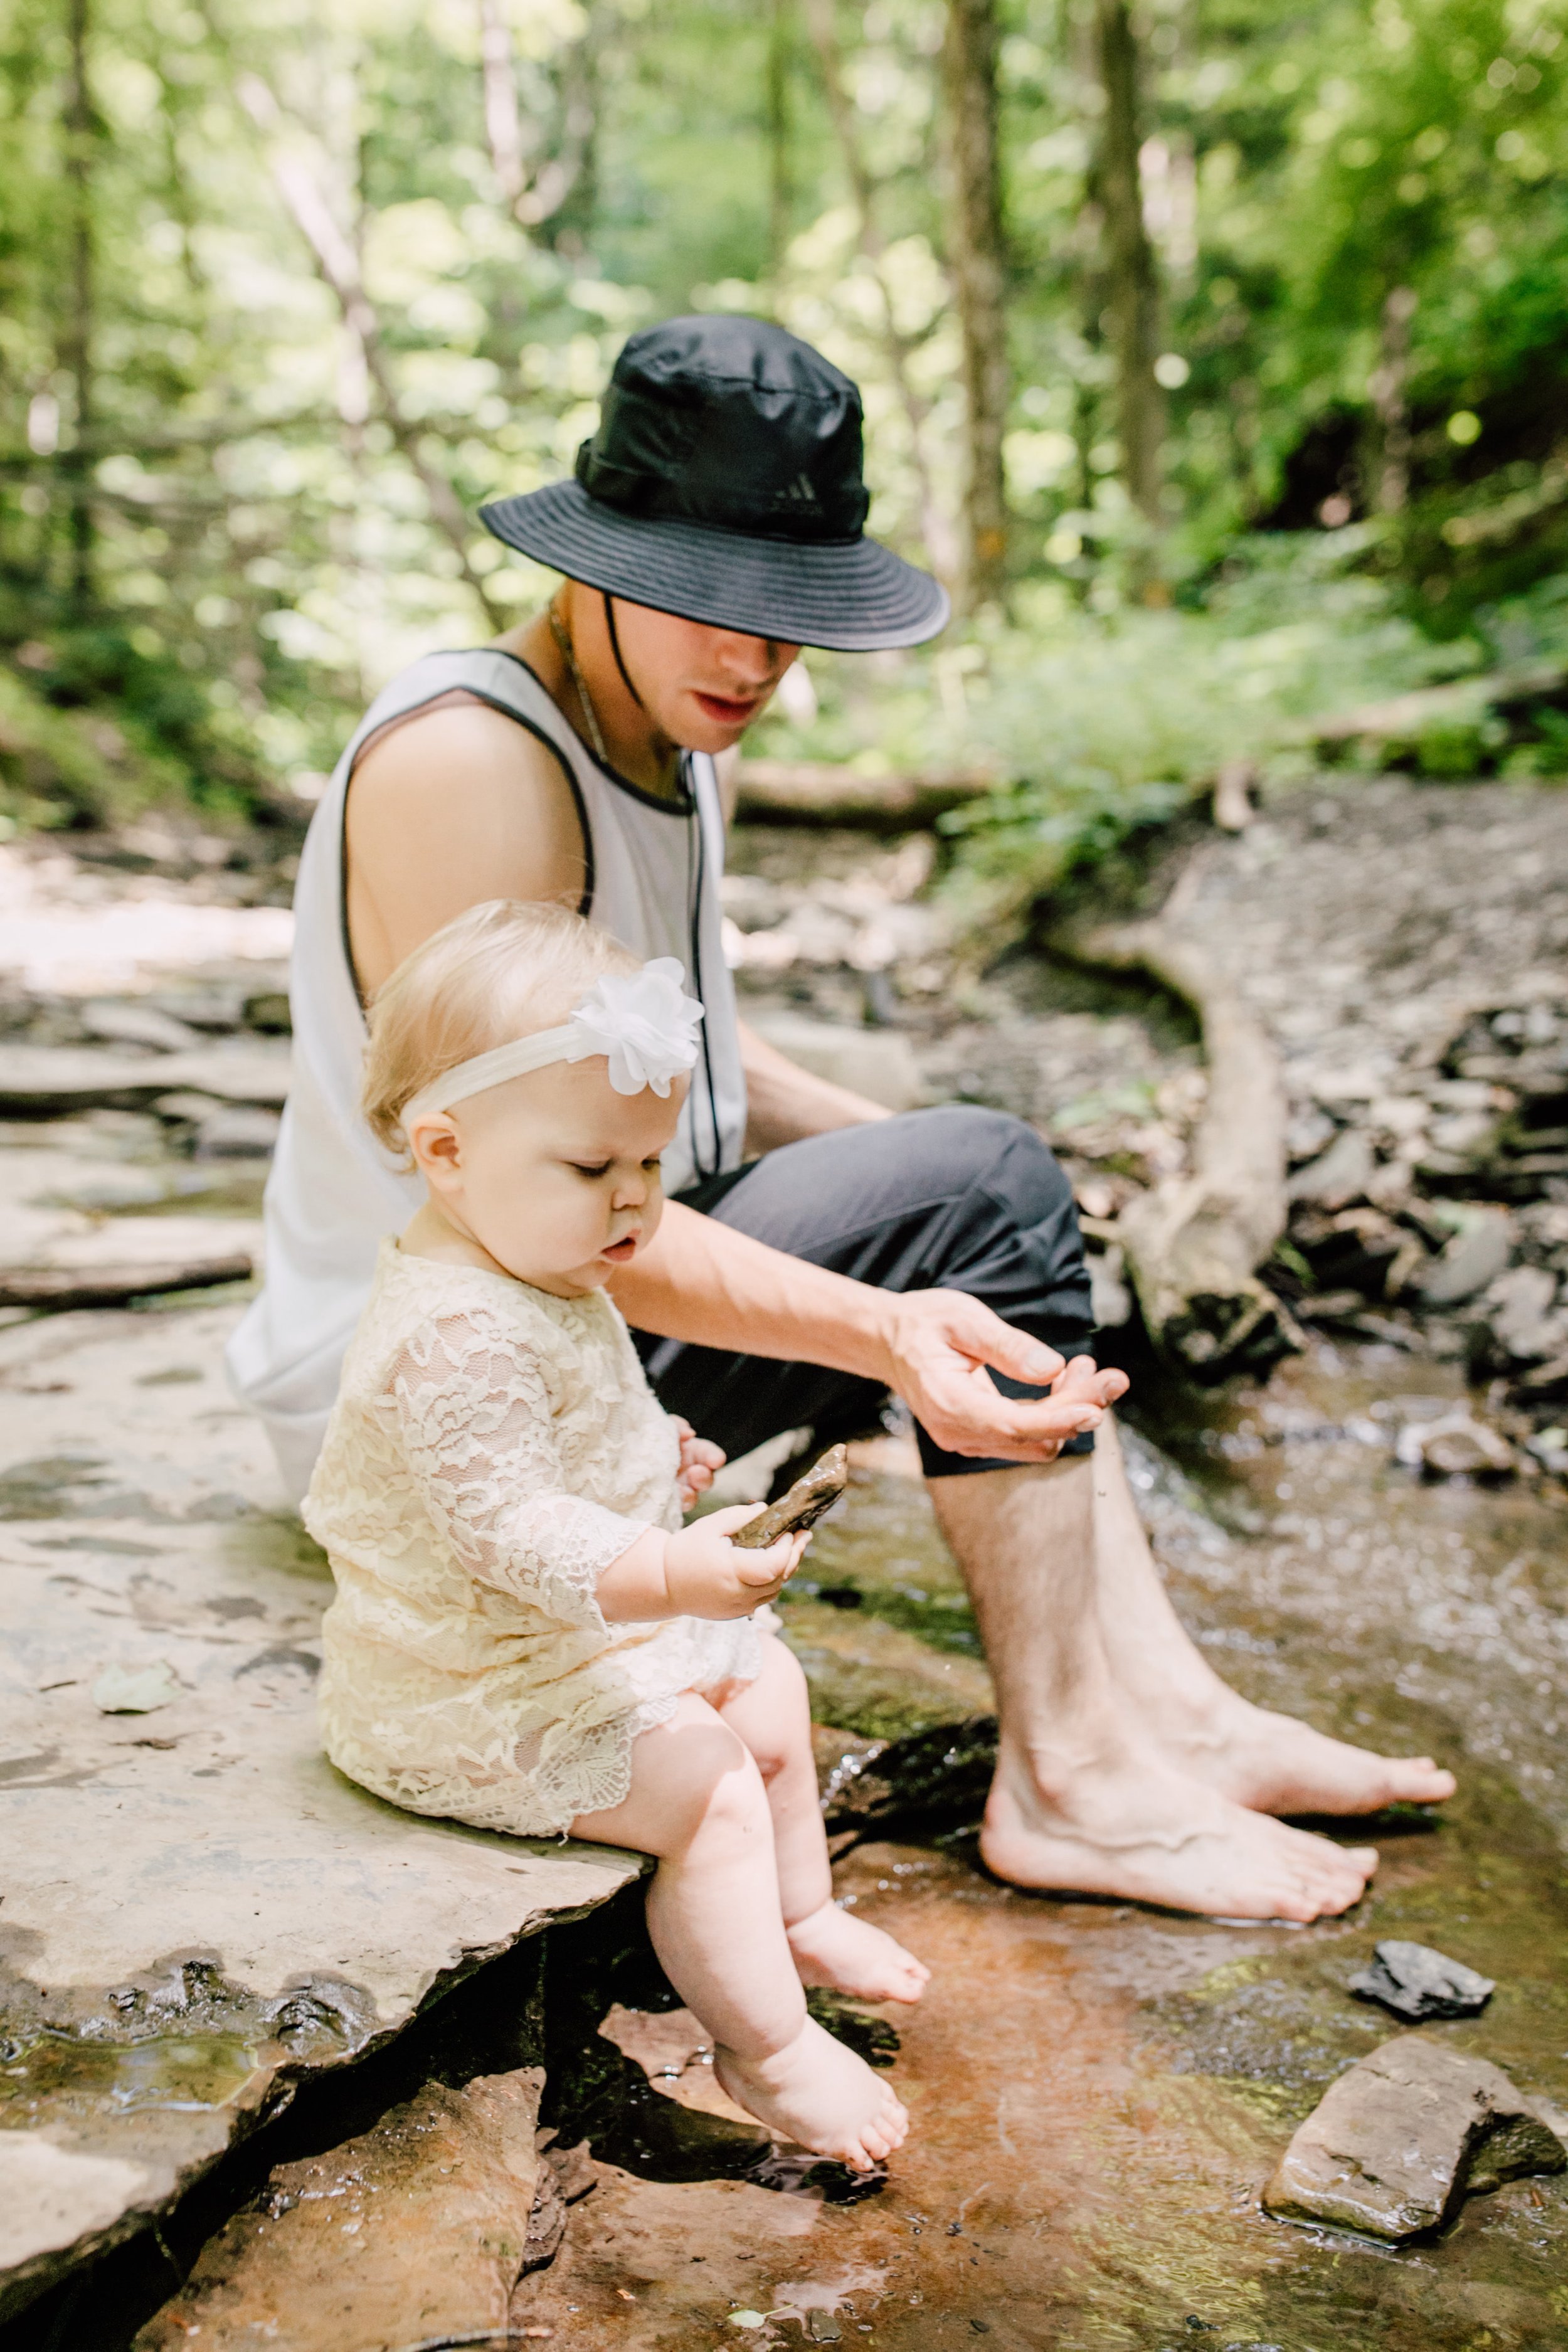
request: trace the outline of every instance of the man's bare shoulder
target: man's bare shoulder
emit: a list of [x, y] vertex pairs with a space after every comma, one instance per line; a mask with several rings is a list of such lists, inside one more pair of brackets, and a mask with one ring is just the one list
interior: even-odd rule
[[499, 793], [510, 796], [531, 786], [572, 803], [572, 790], [562, 754], [526, 725], [468, 696], [455, 696], [395, 722], [370, 740], [354, 766], [353, 795], [362, 807], [384, 800], [402, 805], [412, 796], [422, 800], [438, 786], [444, 800], [455, 791], [466, 798]]
[[360, 758], [348, 793], [345, 832], [349, 925], [354, 961], [363, 985], [373, 991], [412, 948], [467, 907], [497, 897], [578, 905], [587, 882], [586, 846], [573, 786], [560, 754], [523, 726], [482, 704], [465, 699], [422, 711], [372, 740]]

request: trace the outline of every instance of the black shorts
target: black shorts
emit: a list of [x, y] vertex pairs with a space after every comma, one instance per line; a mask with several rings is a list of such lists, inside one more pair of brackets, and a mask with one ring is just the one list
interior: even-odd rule
[[[846, 1129], [778, 1149], [740, 1171], [707, 1180], [677, 1196], [682, 1202], [789, 1255], [887, 1290], [951, 1287], [979, 1297], [1007, 1322], [1069, 1356], [1091, 1352], [1090, 1287], [1071, 1189], [1050, 1151], [1032, 1129], [1007, 1113], [952, 1105]], [[810, 1426], [819, 1445], [875, 1426], [886, 1394], [874, 1381], [809, 1364], [742, 1355], [637, 1333], [637, 1343], [659, 1401], [736, 1458], [787, 1429]], [[924, 1471], [938, 1477], [1005, 1466], [1005, 1462], [949, 1454], [917, 1429]], [[1034, 1397], [1046, 1392], [993, 1372], [995, 1386], [1011, 1397]], [[1069, 1441], [1068, 1453], [1092, 1451], [1091, 1434]]]

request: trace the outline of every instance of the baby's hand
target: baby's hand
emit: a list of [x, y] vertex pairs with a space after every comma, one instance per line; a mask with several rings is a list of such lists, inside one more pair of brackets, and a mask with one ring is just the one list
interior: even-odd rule
[[706, 1516], [666, 1539], [664, 1580], [674, 1612], [717, 1620], [739, 1619], [773, 1598], [795, 1569], [810, 1538], [806, 1531], [784, 1537], [765, 1550], [739, 1550], [728, 1538], [758, 1513], [761, 1505], [734, 1506]]
[[710, 1442], [698, 1438], [689, 1424], [682, 1417], [671, 1415], [679, 1441], [679, 1465], [678, 1473], [678, 1488], [683, 1511], [689, 1510], [699, 1496], [711, 1486], [714, 1475], [727, 1460], [724, 1451]]

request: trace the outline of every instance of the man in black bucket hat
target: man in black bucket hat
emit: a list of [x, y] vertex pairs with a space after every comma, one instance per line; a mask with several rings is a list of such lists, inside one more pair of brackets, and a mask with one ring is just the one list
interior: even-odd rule
[[303, 1491], [382, 1236], [406, 1223], [422, 1193], [379, 1152], [357, 1111], [363, 1003], [416, 945], [468, 906], [500, 897], [573, 903], [644, 956], [675, 954], [706, 1008], [701, 1055], [664, 1180], [672, 1200], [654, 1242], [612, 1283], [663, 1402], [734, 1455], [803, 1426], [822, 1444], [869, 1423], [890, 1391], [910, 1407], [936, 1514], [969, 1581], [997, 1690], [1002, 1741], [982, 1852], [1003, 1877], [1238, 1916], [1317, 1917], [1353, 1903], [1375, 1861], [1273, 1821], [1272, 1812], [1361, 1812], [1452, 1788], [1430, 1762], [1371, 1757], [1247, 1706], [1215, 1678], [1171, 1612], [1131, 1502], [1108, 1406], [1126, 1383], [1089, 1359], [1089, 1291], [1069, 1186], [1035, 1131], [1005, 1115], [962, 1105], [900, 1116], [792, 1065], [740, 1022], [719, 930], [724, 811], [720, 771], [804, 644], [852, 651], [919, 643], [943, 625], [948, 603], [938, 584], [866, 537], [859, 394], [847, 377], [784, 330], [742, 317], [668, 320], [627, 342], [573, 479], [485, 509], [493, 533], [564, 575], [548, 611], [484, 648], [429, 656], [390, 683], [348, 745], [310, 829], [297, 888], [294, 1085], [268, 1196], [267, 1285], [230, 1349], [236, 1384], [264, 1415], [292, 1486]]

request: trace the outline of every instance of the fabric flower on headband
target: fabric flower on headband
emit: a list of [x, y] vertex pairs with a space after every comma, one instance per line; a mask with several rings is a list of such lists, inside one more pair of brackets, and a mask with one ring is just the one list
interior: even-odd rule
[[630, 1096], [648, 1087], [660, 1097], [668, 1097], [673, 1078], [692, 1069], [698, 1055], [698, 1029], [703, 1018], [703, 1006], [683, 992], [683, 966], [673, 957], [661, 957], [647, 962], [634, 974], [607, 974], [599, 980], [572, 1013], [568, 1026], [574, 1035], [563, 1058], [574, 1062], [602, 1054], [607, 1056], [610, 1085], [618, 1093]]

